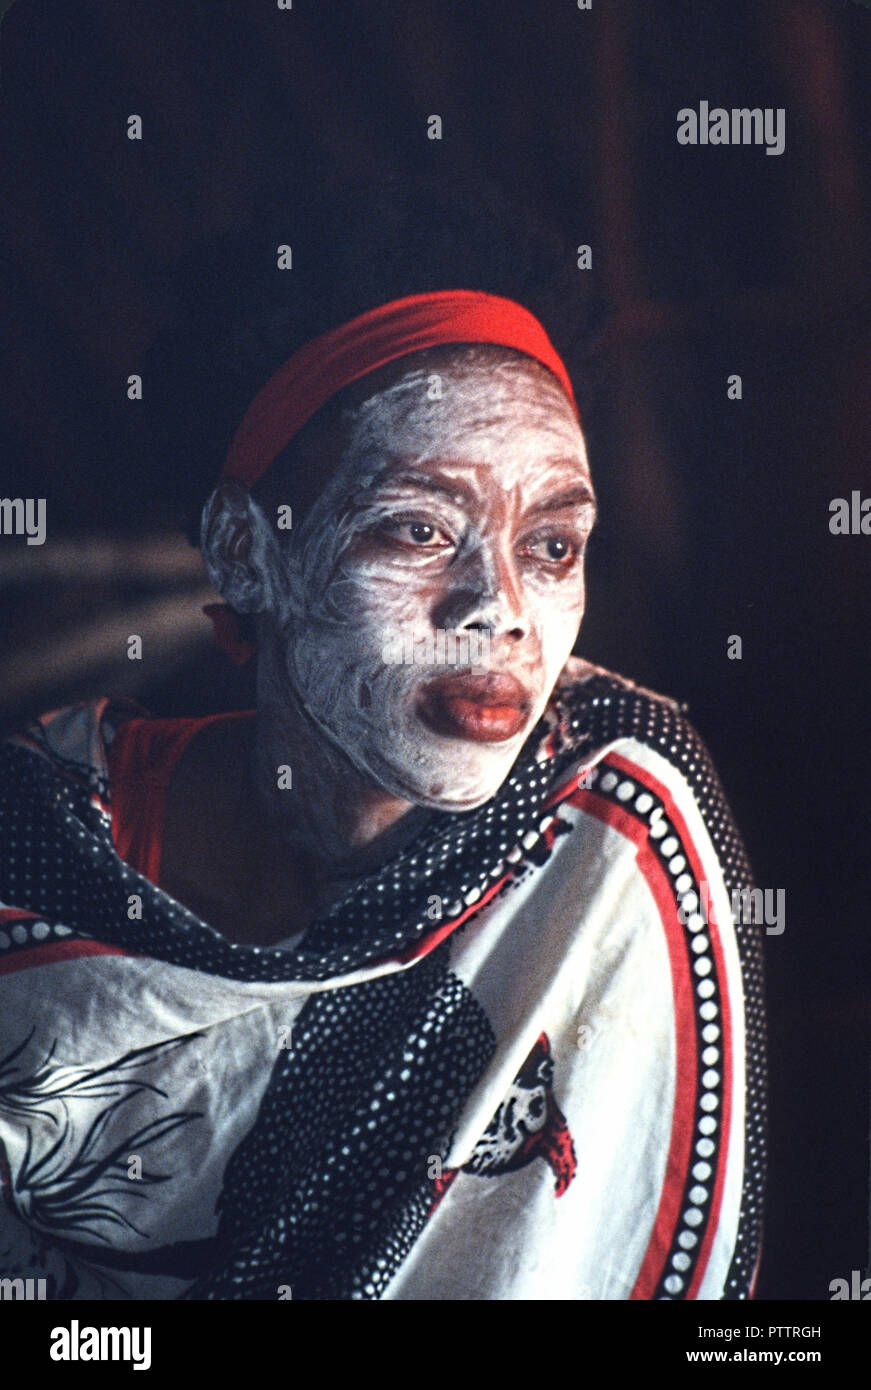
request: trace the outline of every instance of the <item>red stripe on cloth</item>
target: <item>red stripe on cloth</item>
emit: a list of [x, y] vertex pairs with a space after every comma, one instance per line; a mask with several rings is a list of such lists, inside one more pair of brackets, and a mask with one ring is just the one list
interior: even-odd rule
[[[469, 904], [461, 914], [438, 927], [404, 952], [389, 958], [404, 963], [424, 956], [454, 931], [493, 899], [502, 887], [514, 874], [523, 861], [519, 861], [517, 865], [513, 865], [488, 888], [474, 904]], [[552, 848], [557, 837], [555, 825], [548, 825], [539, 837], [548, 849]]]
[[[706, 1268], [719, 1218], [729, 1151], [732, 1104], [733, 1066], [731, 1044], [732, 1030], [731, 1007], [726, 969], [719, 924], [709, 896], [708, 905], [708, 930], [720, 994], [722, 1022], [722, 1039], [723, 1105], [720, 1123], [721, 1140], [718, 1152], [718, 1164], [709, 1216], [693, 1278], [687, 1293], [687, 1299], [695, 1298]], [[645, 769], [616, 753], [610, 753], [607, 761], [660, 798], [682, 844], [697, 882], [707, 881], [701, 858], [682, 815], [675, 803], [668, 787]]]
[[137, 954], [104, 943], [92, 940], [82, 941], [57, 941], [49, 942], [0, 958], [0, 976], [57, 962], [101, 955], [127, 956], [135, 959]]
[[[593, 791], [577, 786], [587, 769], [582, 767], [569, 782], [554, 790], [544, 805], [550, 811], [557, 803], [574, 805], [615, 829], [636, 845], [636, 861], [648, 884], [662, 921], [670, 961], [675, 1015], [676, 1063], [675, 1099], [665, 1177], [650, 1242], [630, 1298], [637, 1301], [650, 1299], [666, 1270], [666, 1262], [674, 1241], [692, 1156], [699, 1067], [696, 1039], [696, 1004], [683, 924], [678, 921], [672, 884], [655, 851], [649, 846], [647, 824]], [[715, 913], [711, 910], [709, 926], [721, 1003], [723, 1074], [723, 1102], [717, 1172], [706, 1228], [687, 1298], [694, 1298], [704, 1276], [719, 1216], [729, 1151], [732, 1082], [731, 1017], [725, 962]], [[685, 821], [666, 786], [649, 772], [616, 753], [608, 753], [607, 762], [659, 797], [680, 839], [697, 882], [705, 880], [705, 871]], [[513, 872], [512, 868], [457, 918], [444, 924], [396, 959], [404, 962], [425, 955], [494, 897]], [[555, 836], [549, 828], [544, 837], [551, 844]]]
[[[651, 1237], [631, 1298], [637, 1300], [650, 1299], [662, 1276], [678, 1223], [692, 1151], [698, 1072], [693, 984], [682, 926], [677, 919], [674, 896], [668, 874], [647, 841], [647, 827], [624, 809], [584, 788], [576, 787], [583, 770], [548, 799], [546, 806], [551, 810], [556, 800], [574, 805], [621, 833], [636, 846], [636, 860], [654, 898], [663, 926], [671, 969], [675, 1019], [676, 1080], [671, 1134], [664, 1183]], [[455, 919], [445, 923], [396, 959], [404, 962], [425, 955], [495, 896], [512, 872], [514, 867]], [[543, 836], [550, 845], [556, 837], [550, 826]], [[640, 768], [633, 774], [641, 782]]]
[[405, 951], [389, 959], [405, 963], [425, 956], [474, 914], [491, 901], [501, 887], [512, 874], [507, 872], [488, 889], [487, 889], [475, 903], [468, 906], [460, 915], [441, 925]]
[[629, 1299], [638, 1301], [651, 1299], [664, 1271], [679, 1219], [692, 1150], [698, 1071], [693, 985], [682, 927], [677, 918], [673, 891], [666, 871], [647, 841], [647, 829], [636, 817], [590, 790], [578, 787], [567, 799], [574, 805], [621, 833], [636, 846], [636, 862], [649, 887], [661, 919], [670, 962], [675, 1020], [675, 1090], [671, 1133], [664, 1180], [653, 1228], [646, 1253]]
[[592, 768], [595, 764], [591, 763], [580, 768], [570, 779], [553, 790], [545, 801], [543, 810], [551, 810], [555, 804], [570, 800], [574, 791], [578, 789], [581, 780]]

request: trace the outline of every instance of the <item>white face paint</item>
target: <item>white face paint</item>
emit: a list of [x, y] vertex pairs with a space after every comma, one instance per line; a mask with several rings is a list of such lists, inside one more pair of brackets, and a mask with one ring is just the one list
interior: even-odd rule
[[[275, 598], [260, 619], [260, 704], [274, 713], [293, 691], [321, 730], [362, 772], [399, 797], [420, 805], [451, 810], [472, 809], [495, 794], [543, 709], [574, 642], [584, 607], [583, 553], [595, 511], [583, 437], [570, 403], [554, 377], [526, 358], [458, 347], [439, 359], [441, 399], [428, 399], [432, 367], [410, 366], [391, 385], [367, 398], [352, 412], [335, 472], [312, 508], [269, 563], [282, 567], [266, 587]], [[455, 684], [469, 666], [385, 662], [384, 637], [428, 639], [443, 631], [488, 634], [490, 683]]]

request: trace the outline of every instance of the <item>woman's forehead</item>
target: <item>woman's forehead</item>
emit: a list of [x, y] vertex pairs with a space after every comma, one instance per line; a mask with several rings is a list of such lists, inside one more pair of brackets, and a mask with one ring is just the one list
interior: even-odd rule
[[427, 417], [444, 425], [449, 423], [451, 407], [462, 406], [467, 397], [489, 394], [500, 405], [519, 403], [535, 406], [577, 419], [574, 408], [553, 373], [541, 363], [517, 350], [492, 344], [456, 344], [427, 349], [389, 363], [354, 384], [345, 417], [360, 420], [388, 405], [398, 408], [420, 406]]
[[443, 346], [414, 353], [378, 369], [346, 389], [307, 441], [295, 477], [286, 479], [299, 504], [299, 520], [313, 508], [329, 512], [350, 498], [391, 486], [391, 478], [437, 473], [481, 489], [539, 490], [590, 479], [585, 443], [575, 410], [556, 378], [546, 367], [514, 349], [479, 344]]
[[462, 349], [449, 357], [394, 364], [393, 379], [368, 392], [345, 417], [341, 471], [356, 470], [357, 484], [428, 462], [458, 472], [483, 465], [490, 469], [511, 468], [516, 475], [530, 469], [538, 471], [587, 471], [585, 443], [573, 406], [550, 371], [529, 359], [497, 350], [485, 361], [477, 350], [465, 354]]

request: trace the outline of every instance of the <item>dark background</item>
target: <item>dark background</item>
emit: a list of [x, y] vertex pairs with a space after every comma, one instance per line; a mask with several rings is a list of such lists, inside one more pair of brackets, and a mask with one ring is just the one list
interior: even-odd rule
[[[592, 244], [591, 290], [614, 306], [599, 343], [605, 370], [586, 427], [602, 515], [590, 556], [588, 609], [579, 651], [683, 702], [714, 755], [762, 887], [786, 890], [786, 932], [766, 937], [772, 1113], [766, 1235], [758, 1298], [828, 1299], [830, 1282], [868, 1264], [869, 1082], [871, 999], [867, 866], [869, 537], [830, 534], [829, 501], [870, 485], [867, 442], [871, 428], [871, 150], [871, 8], [858, 0], [624, 0], [595, 0], [589, 13], [570, 0], [297, 0], [284, 12], [270, 0], [21, 0], [2, 7], [3, 236], [0, 282], [11, 328], [3, 354], [0, 496], [45, 496], [49, 537], [43, 548], [0, 536], [0, 720], [98, 693], [130, 693], [161, 715], [194, 714], [249, 701], [237, 677], [210, 648], [199, 555], [175, 534], [202, 482], [221, 461], [148, 450], [160, 401], [128, 402], [125, 387], [160, 333], [173, 333], [183, 292], [178, 267], [212, 236], [240, 231], [257, 192], [304, 165], [325, 180], [430, 169], [491, 178], [532, 198], [572, 245]], [[786, 108], [786, 153], [768, 157], [762, 147], [680, 147], [675, 139], [677, 109], [712, 105]], [[127, 633], [143, 634], [145, 660], [127, 661]], [[743, 401], [727, 401], [726, 376], [743, 376]], [[142, 115], [144, 140], [126, 139], [129, 114]], [[426, 139], [427, 116], [443, 117], [442, 141]], [[729, 636], [742, 637], [742, 660], [727, 659]]]

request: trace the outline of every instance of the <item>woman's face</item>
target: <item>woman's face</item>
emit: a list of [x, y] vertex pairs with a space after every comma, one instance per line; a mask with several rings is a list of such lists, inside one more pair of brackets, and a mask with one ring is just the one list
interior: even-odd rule
[[[496, 793], [544, 707], [575, 640], [584, 609], [583, 555], [594, 517], [594, 501], [583, 437], [569, 401], [550, 372], [520, 355], [462, 348], [429, 355], [397, 364], [390, 384], [363, 399], [351, 414], [335, 457], [324, 461], [330, 479], [281, 552], [280, 600], [267, 618], [267, 632], [280, 647], [266, 667], [266, 681], [289, 681], [315, 721], [358, 767], [393, 793], [414, 803], [449, 810], [473, 809]], [[274, 706], [279, 689], [260, 692]]]

